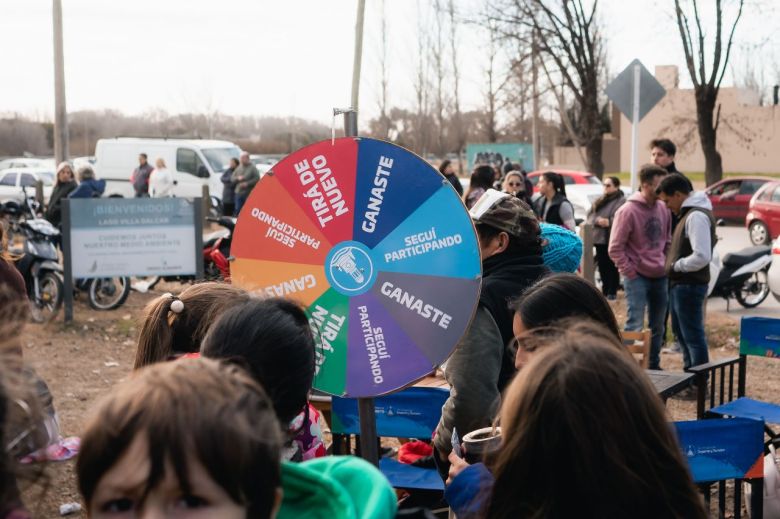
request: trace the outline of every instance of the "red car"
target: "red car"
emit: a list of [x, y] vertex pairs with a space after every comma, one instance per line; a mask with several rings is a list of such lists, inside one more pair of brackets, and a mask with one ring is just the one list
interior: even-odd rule
[[772, 243], [772, 240], [780, 235], [780, 181], [768, 181], [755, 194], [749, 204], [749, 208], [745, 220], [745, 224], [749, 231], [751, 242], [755, 245], [763, 245]]
[[713, 206], [713, 212], [716, 219], [720, 219], [743, 222], [748, 212], [748, 207], [753, 196], [759, 189], [773, 179], [764, 177], [731, 177], [722, 180], [710, 186], [705, 191]]
[[552, 169], [534, 171], [528, 174], [528, 179], [534, 187], [534, 193], [538, 192], [538, 187], [537, 185], [540, 177], [544, 172], [552, 171], [562, 175], [564, 180], [565, 185], [578, 184], [592, 184], [602, 186], [602, 181], [597, 177], [591, 173], [580, 171]]

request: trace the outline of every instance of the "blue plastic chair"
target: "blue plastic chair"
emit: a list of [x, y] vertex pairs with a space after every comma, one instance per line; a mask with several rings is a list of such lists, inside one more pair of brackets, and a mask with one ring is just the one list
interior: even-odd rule
[[[764, 429], [769, 439], [765, 442], [765, 447], [772, 443], [780, 447], [780, 435], [767, 424], [780, 424], [780, 405], [755, 400], [745, 396], [747, 357], [751, 355], [780, 359], [780, 319], [757, 317], [743, 317], [741, 321], [740, 346], [740, 356], [693, 367], [689, 370], [696, 374], [696, 383], [698, 388], [697, 417], [727, 416], [760, 420], [764, 421]], [[735, 389], [735, 367], [736, 371], [736, 392]]]
[[[411, 387], [395, 393], [375, 398], [375, 405], [377, 434], [382, 437], [430, 439], [438, 424], [443, 406], [449, 395], [449, 389], [434, 387]], [[444, 491], [444, 485], [436, 470], [417, 467], [401, 463], [384, 457], [380, 462], [380, 469], [395, 488], [414, 490], [429, 490]], [[360, 434], [357, 400], [337, 397], [332, 398], [332, 419], [331, 430], [334, 435], [334, 443], [336, 435], [356, 435]]]
[[726, 517], [726, 481], [731, 479], [735, 481], [733, 496], [734, 517], [740, 517], [741, 509], [741, 483], [743, 479], [748, 481], [752, 487], [751, 508], [751, 519], [761, 519], [763, 514], [763, 465], [764, 459], [763, 422], [751, 419], [734, 418], [726, 419], [700, 420], [674, 423], [679, 443], [691, 471], [692, 477], [704, 494], [708, 510], [710, 505], [710, 489], [713, 484], [717, 484], [719, 517]]

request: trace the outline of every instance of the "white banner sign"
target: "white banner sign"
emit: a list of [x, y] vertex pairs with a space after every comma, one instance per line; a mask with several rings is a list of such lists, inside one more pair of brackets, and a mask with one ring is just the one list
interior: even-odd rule
[[196, 234], [199, 230], [193, 201], [180, 198], [152, 199], [148, 198], [140, 199], [109, 198], [105, 199], [70, 199], [70, 237], [73, 278], [86, 278], [122, 276], [150, 276], [195, 275], [197, 271]]

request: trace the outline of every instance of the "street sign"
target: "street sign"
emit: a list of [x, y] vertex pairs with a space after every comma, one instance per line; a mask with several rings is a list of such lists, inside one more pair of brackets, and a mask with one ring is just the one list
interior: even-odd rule
[[639, 60], [635, 59], [607, 86], [605, 93], [614, 104], [632, 123], [632, 151], [631, 174], [631, 188], [636, 189], [636, 180], [638, 156], [639, 122], [664, 96], [666, 92], [663, 87], [647, 69], [643, 66]]
[[422, 158], [391, 143], [365, 138], [346, 137], [312, 144], [293, 153], [275, 165], [255, 187], [238, 217], [231, 252], [235, 259], [231, 267], [232, 282], [251, 291], [298, 300], [307, 309], [316, 343], [316, 373], [313, 387], [333, 395], [366, 398], [389, 393], [420, 379], [446, 360], [470, 324], [477, 305], [481, 282], [481, 265], [476, 232], [463, 203], [449, 182]]
[[639, 121], [667, 94], [663, 87], [647, 69], [643, 66], [639, 60], [635, 59], [607, 86], [605, 91], [607, 96], [615, 105], [629, 120], [633, 120], [633, 109], [634, 93], [636, 86], [636, 76], [635, 67], [639, 67], [639, 110], [638, 117]]

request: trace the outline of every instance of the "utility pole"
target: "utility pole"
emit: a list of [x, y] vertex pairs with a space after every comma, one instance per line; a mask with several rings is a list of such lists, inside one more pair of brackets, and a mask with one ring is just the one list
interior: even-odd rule
[[533, 165], [533, 169], [539, 169], [539, 164], [540, 148], [538, 123], [539, 119], [538, 78], [538, 73], [537, 56], [538, 52], [537, 37], [537, 33], [534, 28], [532, 36], [532, 50], [531, 57], [532, 79], [532, 145], [533, 151], [532, 155]]
[[54, 145], [55, 161], [58, 163], [66, 160], [69, 156], [68, 128], [65, 89], [64, 66], [63, 37], [62, 10], [61, 0], [53, 0], [53, 34], [54, 56], [55, 102]]
[[365, 0], [358, 0], [357, 16], [355, 30], [355, 45], [353, 67], [353, 73], [351, 95], [351, 108], [357, 112], [359, 107], [358, 105], [359, 97], [359, 87], [361, 71], [362, 55], [363, 32], [365, 5]]

